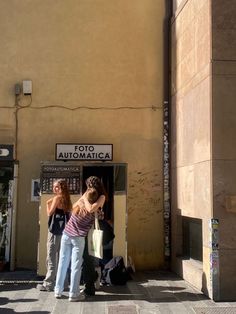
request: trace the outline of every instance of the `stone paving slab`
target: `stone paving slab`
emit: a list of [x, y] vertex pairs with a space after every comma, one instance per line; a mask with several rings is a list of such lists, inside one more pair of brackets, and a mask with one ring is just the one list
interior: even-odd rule
[[129, 281], [126, 286], [113, 286], [101, 287], [94, 297], [87, 298], [85, 301], [72, 303], [68, 301], [68, 292], [63, 293], [63, 299], [55, 299], [53, 292], [41, 292], [36, 287], [38, 282], [41, 282], [34, 273], [29, 274], [28, 272], [14, 273], [0, 273], [0, 314], [25, 313], [38, 314], [93, 314], [163, 314], [236, 314], [236, 302], [215, 302], [209, 299], [177, 276], [169, 272], [148, 272], [136, 273], [133, 280]]

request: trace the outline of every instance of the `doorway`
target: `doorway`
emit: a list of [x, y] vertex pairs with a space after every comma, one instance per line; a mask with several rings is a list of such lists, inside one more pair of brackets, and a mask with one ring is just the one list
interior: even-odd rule
[[86, 190], [85, 180], [90, 176], [98, 176], [103, 183], [105, 188], [108, 195], [108, 200], [103, 208], [104, 212], [105, 219], [110, 222], [113, 227], [115, 237], [112, 242], [112, 252], [113, 256], [123, 256], [126, 266], [127, 264], [127, 164], [123, 163], [112, 163], [110, 164], [106, 163], [98, 164], [83, 164], [81, 174], [82, 172], [82, 193]]
[[13, 202], [13, 184], [14, 164], [10, 162], [0, 162], [0, 259], [1, 267], [8, 269], [10, 268], [11, 234], [12, 230], [11, 229], [12, 222]]
[[46, 259], [46, 248], [45, 244], [47, 240], [47, 217], [45, 212], [40, 209], [46, 207], [46, 201], [52, 196], [52, 183], [55, 178], [64, 178], [69, 181], [71, 197], [72, 203], [76, 202], [81, 195], [86, 189], [85, 180], [90, 176], [98, 176], [103, 183], [108, 195], [108, 200], [103, 208], [105, 219], [112, 223], [115, 238], [113, 239], [112, 248], [107, 247], [106, 255], [109, 259], [111, 252], [113, 256], [123, 256], [126, 265], [127, 263], [127, 188], [127, 164], [123, 163], [79, 163], [73, 162], [69, 163], [55, 162], [42, 162], [41, 175], [41, 188], [40, 207], [39, 218], [40, 222], [38, 252], [38, 275], [45, 275], [46, 271], [45, 261]]
[[91, 165], [93, 166], [83, 166], [83, 179], [82, 192], [84, 193], [86, 189], [86, 186], [85, 181], [88, 177], [92, 176], [96, 176], [100, 179], [104, 186], [105, 190], [107, 194], [107, 200], [104, 205], [103, 209], [104, 213], [104, 218], [105, 220], [109, 220], [113, 222], [114, 218], [114, 188], [113, 181], [114, 183], [113, 174], [113, 166], [97, 166]]
[[83, 166], [83, 179], [82, 192], [84, 193], [86, 189], [86, 185], [85, 182], [87, 178], [91, 176], [95, 176], [99, 178], [103, 184], [106, 192], [107, 193], [107, 197], [106, 201], [103, 206], [104, 218], [103, 220], [100, 220], [100, 227], [103, 231], [104, 238], [111, 236], [108, 243], [103, 243], [103, 258], [100, 262], [101, 266], [104, 265], [112, 259], [113, 255], [113, 248], [114, 226], [114, 201], [113, 172], [114, 166], [99, 166], [101, 165], [96, 166], [92, 165], [93, 166]]

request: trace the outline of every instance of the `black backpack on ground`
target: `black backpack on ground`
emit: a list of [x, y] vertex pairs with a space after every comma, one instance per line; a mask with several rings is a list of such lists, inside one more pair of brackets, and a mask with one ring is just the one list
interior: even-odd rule
[[105, 265], [103, 270], [102, 277], [102, 283], [104, 284], [117, 285], [125, 285], [128, 280], [132, 279], [126, 268], [124, 264], [124, 261], [122, 256], [115, 256]]

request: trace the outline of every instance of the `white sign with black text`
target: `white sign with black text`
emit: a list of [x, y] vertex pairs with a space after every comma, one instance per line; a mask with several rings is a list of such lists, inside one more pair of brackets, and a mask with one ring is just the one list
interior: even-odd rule
[[111, 161], [113, 157], [113, 145], [111, 144], [58, 144], [60, 143], [56, 144], [56, 160], [92, 160]]

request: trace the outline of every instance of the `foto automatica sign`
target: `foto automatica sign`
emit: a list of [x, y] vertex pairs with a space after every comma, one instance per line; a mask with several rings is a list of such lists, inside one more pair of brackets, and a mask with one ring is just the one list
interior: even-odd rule
[[67, 144], [59, 143], [57, 144], [56, 145], [56, 160], [85, 160], [87, 161], [92, 160], [111, 161], [113, 158], [113, 145], [111, 144]]

